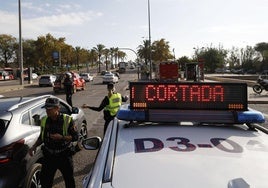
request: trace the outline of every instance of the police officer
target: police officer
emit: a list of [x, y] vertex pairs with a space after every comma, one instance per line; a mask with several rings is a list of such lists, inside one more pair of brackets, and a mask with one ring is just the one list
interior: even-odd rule
[[128, 96], [124, 96], [124, 97], [119, 93], [115, 92], [115, 88], [113, 83], [110, 83], [107, 85], [108, 95], [104, 97], [104, 98], [99, 106], [100, 107], [93, 107], [86, 104], [83, 104], [82, 108], [88, 108], [95, 111], [99, 111], [103, 110], [104, 118], [105, 122], [104, 127], [104, 135], [110, 121], [113, 120], [117, 113], [122, 103], [122, 102], [126, 102], [128, 100]]
[[66, 72], [68, 73], [65, 73], [65, 78], [63, 82], [64, 87], [66, 96], [66, 100], [69, 105], [72, 106], [72, 95], [74, 91], [73, 90], [73, 81], [72, 74], [70, 72]]
[[65, 182], [66, 188], [75, 188], [75, 182], [73, 174], [73, 164], [71, 146], [73, 142], [78, 140], [78, 133], [75, 126], [71, 116], [64, 114], [59, 113], [60, 105], [58, 98], [51, 97], [46, 100], [45, 105], [47, 115], [41, 119], [41, 131], [39, 136], [37, 140], [33, 146], [29, 150], [29, 154], [32, 156], [35, 151], [37, 147], [43, 143], [42, 149], [44, 157], [41, 170], [40, 181], [42, 188], [51, 188], [53, 184], [53, 180], [57, 169], [61, 171]]

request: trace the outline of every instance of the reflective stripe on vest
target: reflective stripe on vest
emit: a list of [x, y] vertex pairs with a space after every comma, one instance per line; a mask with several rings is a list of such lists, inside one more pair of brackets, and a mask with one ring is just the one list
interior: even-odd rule
[[[63, 136], [67, 136], [68, 128], [69, 124], [70, 124], [72, 117], [68, 115], [64, 114], [63, 115], [63, 122], [64, 120], [63, 127]], [[41, 121], [41, 136], [42, 140], [44, 140], [44, 136], [45, 128], [46, 124], [47, 116], [46, 116], [42, 118]]]
[[108, 110], [109, 111], [111, 116], [115, 116], [120, 107], [122, 102], [121, 99], [121, 94], [119, 93], [114, 93], [109, 99], [109, 106], [108, 104], [105, 108], [105, 110]]

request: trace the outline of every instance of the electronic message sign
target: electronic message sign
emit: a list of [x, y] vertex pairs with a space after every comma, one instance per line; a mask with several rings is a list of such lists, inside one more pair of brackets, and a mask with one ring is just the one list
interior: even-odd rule
[[170, 83], [148, 82], [130, 82], [130, 109], [179, 109], [186, 110], [190, 109], [211, 110], [239, 110], [243, 111], [247, 110], [247, 85], [244, 83], [228, 83], [206, 82], [182, 82]]

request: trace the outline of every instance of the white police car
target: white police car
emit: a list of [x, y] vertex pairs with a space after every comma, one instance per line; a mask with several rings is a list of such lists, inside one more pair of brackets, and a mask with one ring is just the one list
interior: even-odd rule
[[116, 118], [110, 123], [102, 143], [99, 137], [94, 137], [86, 139], [83, 144], [86, 149], [96, 149], [100, 148], [93, 167], [90, 172], [83, 180], [83, 187], [88, 188], [110, 187], [119, 188], [164, 188], [225, 188], [246, 188], [250, 187], [259, 188], [268, 188], [267, 174], [268, 170], [268, 130], [259, 125], [265, 121], [264, 116], [260, 112], [252, 110], [247, 107], [247, 85], [238, 83], [152, 83], [130, 82], [130, 104], [122, 106]]

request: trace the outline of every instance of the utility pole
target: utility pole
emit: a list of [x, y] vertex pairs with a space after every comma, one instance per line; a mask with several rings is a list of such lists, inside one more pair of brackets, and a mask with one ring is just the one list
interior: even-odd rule
[[23, 85], [24, 76], [23, 71], [23, 50], [22, 41], [21, 22], [21, 4], [20, 0], [18, 0], [19, 17], [19, 59], [18, 59], [20, 67], [20, 85]]
[[150, 0], [148, 0], [148, 19], [149, 33], [149, 62], [150, 70], [149, 68], [150, 72], [150, 79], [152, 79], [152, 61], [151, 46], [151, 33], [150, 18]]

